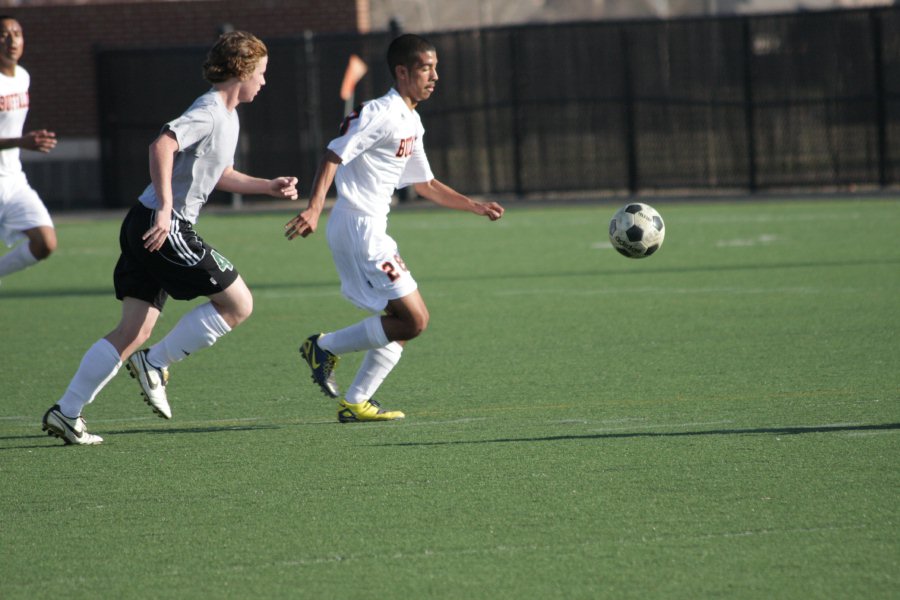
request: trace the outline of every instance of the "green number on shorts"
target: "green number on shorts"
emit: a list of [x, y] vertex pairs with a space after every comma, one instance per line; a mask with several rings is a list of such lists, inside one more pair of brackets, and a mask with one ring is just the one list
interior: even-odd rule
[[221, 271], [230, 271], [234, 269], [233, 264], [216, 250], [212, 250], [211, 254]]

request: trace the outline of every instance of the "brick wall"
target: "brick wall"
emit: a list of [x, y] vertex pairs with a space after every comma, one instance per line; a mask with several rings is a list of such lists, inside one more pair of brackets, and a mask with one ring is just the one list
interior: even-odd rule
[[0, 10], [16, 17], [22, 25], [25, 36], [25, 51], [21, 63], [32, 75], [30, 111], [26, 128], [46, 128], [54, 130], [61, 137], [97, 137], [98, 127], [94, 52], [99, 47], [157, 47], [212, 44], [224, 23], [252, 32], [262, 39], [297, 36], [307, 29], [317, 32], [366, 32], [369, 28], [369, 0], [191, 0], [181, 2], [159, 1], [81, 5], [25, 6]]

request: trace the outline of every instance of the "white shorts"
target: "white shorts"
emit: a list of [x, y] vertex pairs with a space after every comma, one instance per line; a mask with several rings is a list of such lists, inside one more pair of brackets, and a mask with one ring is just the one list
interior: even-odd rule
[[417, 290], [417, 284], [398, 253], [397, 243], [386, 233], [387, 221], [386, 217], [372, 217], [338, 205], [332, 210], [327, 225], [327, 239], [341, 282], [341, 290], [344, 296], [359, 308], [378, 314], [385, 309], [389, 300], [401, 298]]
[[14, 175], [0, 177], [0, 238], [7, 246], [11, 247], [18, 241], [27, 237], [21, 232], [40, 226], [54, 227], [49, 213], [35, 190], [30, 187], [24, 173], [19, 173]]

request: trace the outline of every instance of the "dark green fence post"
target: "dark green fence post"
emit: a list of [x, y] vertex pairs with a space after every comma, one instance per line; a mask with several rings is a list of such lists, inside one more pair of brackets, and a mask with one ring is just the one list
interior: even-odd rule
[[758, 188], [756, 162], [756, 142], [753, 94], [753, 49], [752, 28], [750, 18], [744, 17], [742, 21], [742, 25], [744, 64], [743, 82], [744, 86], [743, 95], [745, 129], [747, 138], [748, 184], [749, 191], [755, 192]]
[[887, 131], [885, 99], [883, 55], [882, 23], [879, 11], [873, 10], [869, 12], [872, 42], [874, 89], [875, 94], [876, 112], [878, 176], [879, 186], [883, 188], [887, 185]]

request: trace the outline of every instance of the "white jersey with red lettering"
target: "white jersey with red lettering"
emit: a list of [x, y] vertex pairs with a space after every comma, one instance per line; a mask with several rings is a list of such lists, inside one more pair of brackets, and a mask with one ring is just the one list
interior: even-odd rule
[[[17, 138], [22, 136], [29, 105], [29, 94], [30, 76], [25, 69], [17, 65], [12, 77], [0, 73], [0, 138]], [[22, 168], [20, 160], [20, 149], [16, 147], [0, 151], [0, 177], [8, 176], [22, 172]]]
[[327, 148], [343, 159], [334, 179], [339, 199], [336, 208], [345, 207], [373, 217], [385, 217], [390, 211], [391, 198], [395, 189], [417, 183], [430, 181], [433, 177], [422, 142], [425, 131], [418, 113], [410, 108], [393, 87], [387, 94], [364, 104], [347, 116], [341, 128], [341, 135], [330, 142]]
[[[23, 232], [36, 227], [53, 227], [53, 223], [48, 211], [35, 190], [30, 187], [22, 167], [19, 147], [0, 150], [0, 241], [11, 247], [26, 237]], [[0, 73], [0, 138], [18, 138], [22, 136], [29, 105], [29, 94], [30, 76], [25, 69], [17, 65], [13, 77]]]

